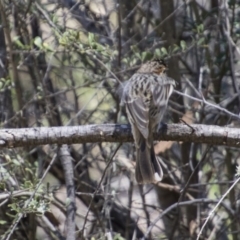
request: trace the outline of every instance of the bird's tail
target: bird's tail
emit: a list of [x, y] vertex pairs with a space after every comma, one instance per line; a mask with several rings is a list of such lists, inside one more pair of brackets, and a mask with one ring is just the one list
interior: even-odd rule
[[162, 167], [161, 169], [160, 161], [156, 158], [154, 150], [153, 143], [152, 142], [150, 147], [148, 146], [147, 141], [142, 135], [141, 138], [139, 142], [140, 143], [136, 153], [136, 171], [135, 173], [137, 182], [141, 184], [158, 182], [158, 181], [162, 180], [163, 174]]

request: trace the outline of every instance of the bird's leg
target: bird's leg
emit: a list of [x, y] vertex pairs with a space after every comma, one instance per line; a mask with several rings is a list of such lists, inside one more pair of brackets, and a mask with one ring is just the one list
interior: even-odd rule
[[163, 133], [167, 131], [167, 124], [163, 122], [162, 122], [158, 125], [157, 132], [158, 133]]

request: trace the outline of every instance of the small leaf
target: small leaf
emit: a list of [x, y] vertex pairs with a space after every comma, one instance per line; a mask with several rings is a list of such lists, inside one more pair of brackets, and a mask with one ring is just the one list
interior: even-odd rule
[[118, 51], [116, 50], [112, 51], [111, 52], [112, 56], [117, 56], [118, 55]]
[[161, 53], [160, 49], [156, 49], [155, 52], [155, 56], [157, 57], [161, 57]]
[[92, 44], [94, 41], [94, 34], [93, 33], [89, 33], [88, 36], [88, 40], [90, 45], [92, 45]]
[[6, 173], [7, 171], [5, 168], [1, 167], [0, 168], [0, 173]]
[[62, 37], [60, 38], [59, 39], [59, 44], [63, 46], [66, 46], [67, 44], [66, 38]]
[[71, 204], [71, 199], [70, 198], [66, 198], [66, 202], [65, 203], [66, 207], [69, 206], [70, 202]]
[[96, 49], [99, 51], [104, 51], [105, 50], [104, 46], [98, 43], [96, 43]]
[[12, 159], [12, 162], [17, 166], [21, 166], [21, 163], [16, 159]]
[[44, 42], [43, 45], [44, 49], [51, 52], [54, 52], [53, 48], [50, 46], [49, 45], [49, 44]]
[[25, 47], [19, 39], [19, 36], [16, 36], [16, 38], [15, 36], [13, 40], [16, 45], [22, 49], [25, 49]]
[[[136, 52], [135, 55], [137, 58], [141, 60], [141, 56], [139, 52]], [[133, 65], [137, 63], [135, 62], [134, 62]], [[135, 61], [136, 61], [136, 59], [132, 60]]]
[[58, 16], [55, 14], [54, 13], [52, 20], [53, 23], [56, 24], [58, 23]]
[[129, 59], [127, 58], [123, 58], [122, 61], [123, 63], [128, 64], [129, 63]]
[[178, 51], [179, 50], [179, 46], [175, 44], [174, 44], [172, 52], [174, 53]]
[[162, 46], [161, 51], [163, 55], [168, 55], [167, 49], [164, 47], [163, 48]]
[[19, 210], [19, 209], [16, 204], [17, 203], [13, 203], [8, 205], [11, 209], [11, 211], [15, 211], [18, 212]]
[[204, 28], [203, 24], [200, 24], [197, 28], [197, 32], [200, 33], [202, 33], [204, 29]]
[[125, 240], [119, 233], [114, 236], [114, 240]]
[[197, 43], [197, 45], [201, 45], [205, 42], [205, 38], [203, 37], [199, 39]]
[[41, 49], [42, 47], [42, 40], [38, 35], [34, 40], [34, 44]]
[[147, 51], [146, 53], [145, 51], [141, 53], [141, 60], [144, 61], [147, 55]]
[[29, 168], [25, 168], [25, 172], [26, 171], [30, 173], [33, 174], [32, 170]]
[[183, 51], [186, 49], [186, 42], [182, 40], [180, 41], [180, 45]]
[[139, 53], [139, 50], [136, 45], [132, 45], [131, 48], [131, 50], [135, 53]]

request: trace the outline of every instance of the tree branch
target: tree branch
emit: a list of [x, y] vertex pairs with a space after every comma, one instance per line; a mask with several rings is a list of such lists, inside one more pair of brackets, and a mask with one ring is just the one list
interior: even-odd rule
[[[68, 144], [94, 142], [132, 142], [133, 140], [130, 126], [123, 124], [101, 124], [99, 125], [69, 126], [67, 127], [51, 127], [31, 128], [9, 129], [0, 129], [0, 148], [11, 148], [29, 146], [29, 145], [34, 146], [48, 144]], [[166, 126], [166, 130], [154, 134], [154, 139], [157, 140], [191, 142], [202, 143], [214, 145], [222, 145], [234, 147], [240, 147], [240, 128], [234, 128], [209, 125], [201, 125], [195, 124], [191, 125], [181, 124], [171, 124]]]
[[66, 203], [67, 212], [66, 217], [66, 231], [65, 229], [66, 235], [66, 240], [74, 240], [76, 239], [75, 234], [75, 221], [76, 209], [75, 194], [74, 177], [74, 173], [72, 161], [72, 157], [71, 156], [67, 145], [63, 145], [59, 148], [58, 153], [59, 157], [64, 170], [65, 179], [66, 183], [67, 196]]

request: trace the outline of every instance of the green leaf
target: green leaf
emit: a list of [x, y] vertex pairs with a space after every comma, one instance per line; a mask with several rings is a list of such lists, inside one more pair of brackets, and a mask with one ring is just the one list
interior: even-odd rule
[[94, 38], [94, 34], [93, 33], [89, 33], [88, 36], [88, 40], [90, 45], [92, 45], [93, 44], [95, 39]]
[[161, 53], [160, 49], [156, 49], [155, 52], [155, 56], [157, 57], [161, 57]]
[[94, 43], [96, 44], [96, 49], [99, 51], [104, 51], [105, 50], [104, 46], [98, 43]]
[[53, 23], [56, 24], [58, 23], [58, 16], [55, 14], [54, 13], [52, 20]]
[[147, 61], [145, 60], [150, 60], [152, 58], [152, 54], [150, 52], [146, 51], [144, 51], [143, 53], [142, 51], [141, 58], [142, 62]]
[[6, 173], [7, 171], [5, 168], [1, 167], [0, 168], [0, 173]]
[[36, 38], [35, 36], [34, 43], [35, 45], [41, 49], [42, 47], [42, 40], [38, 35]]
[[26, 171], [30, 173], [33, 174], [32, 170], [29, 168], [25, 168], [25, 172]]
[[197, 45], [201, 45], [204, 44], [205, 40], [205, 38], [203, 37], [199, 39], [197, 43]]
[[59, 44], [63, 46], [66, 46], [67, 44], [67, 39], [63, 37], [59, 38]]
[[54, 52], [53, 48], [50, 46], [49, 45], [49, 44], [44, 42], [43, 44], [43, 48], [48, 51], [53, 52]]
[[163, 48], [162, 46], [161, 51], [163, 55], [164, 56], [168, 55], [167, 49], [164, 47]]
[[[137, 58], [141, 60], [141, 56], [139, 52], [136, 52], [135, 55]], [[136, 59], [133, 59], [133, 61], [136, 61]], [[135, 62], [134, 62], [133, 65], [137, 63]]]
[[16, 204], [17, 203], [13, 203], [8, 205], [11, 209], [11, 211], [15, 211], [18, 212], [19, 210], [19, 209]]
[[21, 37], [17, 36], [15, 37], [14, 37], [13, 41], [16, 45], [22, 49], [25, 49], [25, 47], [19, 39]]
[[70, 198], [66, 198], [66, 202], [65, 203], [66, 207], [69, 206], [70, 202], [71, 204], [71, 199]]
[[21, 166], [21, 163], [16, 159], [12, 159], [12, 162], [17, 166]]
[[175, 44], [174, 44], [172, 52], [174, 53], [178, 51], [179, 51], [179, 46]]
[[125, 238], [124, 238], [119, 234], [117, 234], [114, 236], [114, 240], [125, 240]]
[[136, 45], [132, 45], [131, 48], [131, 50], [135, 53], [139, 53], [139, 50]]
[[128, 64], [129, 63], [129, 59], [127, 58], [123, 58], [122, 61], [123, 63]]
[[200, 24], [197, 28], [197, 32], [200, 33], [202, 33], [204, 29], [204, 28], [203, 24]]
[[180, 45], [183, 51], [186, 50], [186, 42], [182, 40], [180, 41]]

